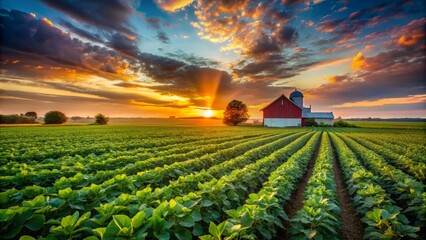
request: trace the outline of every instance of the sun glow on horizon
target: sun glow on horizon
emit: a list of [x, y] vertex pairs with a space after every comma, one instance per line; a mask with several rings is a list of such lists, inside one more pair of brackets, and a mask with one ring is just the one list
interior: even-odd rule
[[206, 110], [204, 113], [204, 117], [209, 118], [213, 116], [213, 111], [209, 109], [210, 110]]

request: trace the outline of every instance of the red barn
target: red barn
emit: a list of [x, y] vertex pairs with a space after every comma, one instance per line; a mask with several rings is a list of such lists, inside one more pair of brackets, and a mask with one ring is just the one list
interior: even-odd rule
[[302, 126], [302, 109], [292, 101], [285, 96], [286, 95], [282, 95], [271, 103], [262, 109], [263, 113], [263, 120], [264, 126], [278, 127], [297, 126]]
[[284, 95], [282, 95], [278, 98], [262, 109], [263, 113], [263, 122], [264, 126], [269, 127], [277, 127], [300, 126], [304, 126], [308, 118], [314, 118], [318, 123], [323, 122], [321, 123], [332, 125], [333, 123], [334, 116], [332, 112], [311, 112], [311, 107], [303, 107], [303, 94], [296, 90], [290, 94], [290, 98], [288, 98]]

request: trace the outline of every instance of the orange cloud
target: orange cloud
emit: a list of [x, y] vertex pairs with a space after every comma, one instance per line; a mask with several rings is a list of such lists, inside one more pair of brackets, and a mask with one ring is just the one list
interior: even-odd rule
[[394, 36], [398, 39], [396, 42], [399, 46], [409, 47], [417, 44], [424, 40], [425, 34], [424, 26], [426, 23], [426, 17], [421, 19], [414, 20], [399, 30], [399, 32], [395, 33]]
[[52, 27], [53, 27], [53, 23], [48, 19], [46, 18], [42, 18], [41, 20]]
[[175, 12], [180, 10], [191, 4], [194, 0], [156, 0], [157, 5], [162, 9], [169, 12]]
[[307, 71], [312, 71], [320, 69], [324, 67], [336, 66], [349, 61], [352, 59], [348, 58], [342, 58], [340, 59], [336, 59], [326, 60], [315, 64], [310, 67]]
[[363, 52], [359, 52], [353, 59], [352, 61], [352, 65], [351, 65], [353, 69], [361, 69], [366, 67], [367, 65], [366, 60], [362, 53]]
[[397, 43], [402, 46], [412, 46], [414, 45], [421, 40], [423, 36], [419, 35], [412, 36], [408, 35], [403, 35], [398, 39]]
[[330, 106], [335, 108], [358, 107], [374, 107], [387, 105], [404, 104], [413, 104], [422, 103], [426, 102], [426, 94], [421, 94], [419, 95], [410, 95], [406, 97], [392, 98], [384, 98], [371, 101], [366, 100], [362, 101], [354, 102], [349, 102], [337, 105]]

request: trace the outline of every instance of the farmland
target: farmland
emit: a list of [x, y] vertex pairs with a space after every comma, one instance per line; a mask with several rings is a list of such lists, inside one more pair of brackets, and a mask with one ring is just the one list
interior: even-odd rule
[[14, 127], [0, 128], [0, 206], [0, 237], [6, 239], [185, 239], [307, 239], [380, 239], [417, 238], [425, 234], [426, 216], [426, 149], [424, 129], [304, 128], [279, 129], [254, 127], [115, 126], [69, 126], [65, 127]]

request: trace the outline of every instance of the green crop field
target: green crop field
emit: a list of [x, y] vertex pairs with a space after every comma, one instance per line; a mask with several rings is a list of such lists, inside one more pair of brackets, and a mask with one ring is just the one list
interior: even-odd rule
[[280, 129], [256, 127], [120, 126], [62, 126], [8, 127], [0, 128], [0, 228], [0, 239], [269, 239], [411, 239], [424, 237], [426, 221], [426, 194], [425, 190], [426, 158], [425, 129], [311, 128], [292, 128]]

